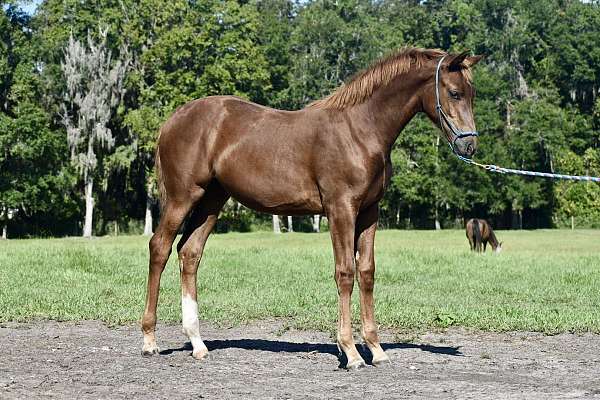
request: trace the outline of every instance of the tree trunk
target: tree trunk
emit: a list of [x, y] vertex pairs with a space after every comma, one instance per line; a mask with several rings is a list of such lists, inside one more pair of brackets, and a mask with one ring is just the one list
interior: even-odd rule
[[281, 232], [279, 216], [277, 215], [272, 215], [273, 225], [273, 232], [277, 234], [280, 234]]
[[522, 230], [523, 228], [523, 214], [522, 210], [520, 210], [518, 211], [519, 221], [519, 229]]
[[435, 207], [435, 229], [437, 230], [441, 230], [441, 225], [439, 220], [438, 209], [437, 204]]
[[92, 237], [93, 210], [94, 206], [93, 191], [93, 178], [87, 177], [85, 185], [85, 217], [83, 231], [83, 237]]
[[287, 218], [288, 224], [288, 232], [294, 232], [293, 227], [293, 220], [292, 216], [288, 216]]
[[313, 232], [317, 232], [316, 233], [320, 232], [320, 216], [321, 215], [317, 214], [313, 216]]
[[7, 223], [6, 221], [3, 225], [2, 232], [2, 239], [7, 239]]
[[143, 235], [148, 236], [152, 235], [153, 233], [153, 221], [151, 209], [147, 202], [145, 214], [145, 219], [144, 230]]
[[148, 236], [152, 235], [153, 233], [153, 221], [151, 209], [152, 205], [152, 200], [149, 189], [147, 192], [146, 203], [145, 219], [144, 230], [143, 235]]
[[575, 221], [574, 216], [571, 216], [571, 229], [574, 230], [575, 228]]

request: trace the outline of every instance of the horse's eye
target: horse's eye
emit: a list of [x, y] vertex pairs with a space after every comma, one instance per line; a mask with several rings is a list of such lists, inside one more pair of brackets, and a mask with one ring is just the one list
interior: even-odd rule
[[449, 90], [449, 93], [450, 97], [456, 100], [460, 100], [460, 95], [457, 91], [453, 90]]

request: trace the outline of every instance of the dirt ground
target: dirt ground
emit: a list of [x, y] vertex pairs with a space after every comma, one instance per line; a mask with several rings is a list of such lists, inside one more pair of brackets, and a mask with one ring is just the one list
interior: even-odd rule
[[211, 353], [209, 359], [199, 362], [194, 360], [179, 326], [159, 324], [158, 335], [161, 355], [145, 358], [140, 355], [141, 333], [136, 325], [111, 328], [95, 320], [77, 323], [39, 322], [25, 324], [9, 323], [0, 325], [0, 399], [63, 398], [233, 399], [373, 399], [410, 398], [421, 399], [444, 398], [479, 399], [545, 399], [600, 398], [600, 336], [591, 334], [547, 336], [535, 333], [516, 333], [500, 334], [473, 332], [458, 329], [409, 337], [382, 332], [382, 341], [392, 361], [388, 366], [366, 368], [356, 371], [341, 370], [336, 348], [327, 333], [283, 330], [281, 321], [272, 321], [236, 328], [218, 328], [201, 322], [201, 333]]

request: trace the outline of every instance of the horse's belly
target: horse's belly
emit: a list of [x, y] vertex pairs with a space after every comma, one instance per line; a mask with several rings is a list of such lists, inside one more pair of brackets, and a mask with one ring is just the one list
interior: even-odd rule
[[273, 214], [290, 215], [319, 214], [323, 212], [323, 208], [317, 187], [308, 182], [299, 182], [298, 180], [274, 179], [268, 176], [253, 175], [241, 180], [225, 176], [217, 176], [217, 179], [230, 195], [244, 205], [254, 210]]
[[239, 196], [237, 195], [233, 195], [234, 198], [247, 207], [258, 211], [272, 214], [287, 215], [302, 215], [323, 214], [323, 208], [320, 203], [314, 199], [297, 199], [297, 201], [287, 202], [284, 201], [279, 203], [269, 202], [261, 202], [260, 199]]

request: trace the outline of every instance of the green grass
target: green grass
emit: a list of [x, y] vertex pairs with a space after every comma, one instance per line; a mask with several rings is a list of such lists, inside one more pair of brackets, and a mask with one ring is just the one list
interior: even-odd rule
[[[498, 236], [506, 243], [502, 254], [477, 256], [470, 253], [463, 231], [380, 231], [377, 235], [376, 314], [381, 325], [398, 329], [417, 330], [455, 325], [486, 330], [526, 330], [553, 333], [568, 331], [585, 331], [600, 332], [600, 231], [578, 231], [549, 230], [499, 232]], [[77, 238], [37, 240], [13, 240], [0, 242], [0, 321], [42, 319], [70, 320], [97, 319], [113, 324], [139, 320], [143, 308], [147, 267], [147, 237], [108, 237], [88, 240]], [[332, 251], [328, 234], [276, 234], [256, 233], [214, 235], [210, 238], [199, 272], [199, 302], [201, 318], [224, 324], [236, 324], [258, 319], [286, 317], [294, 327], [333, 330], [337, 316], [337, 294], [333, 277]], [[174, 253], [163, 275], [158, 315], [161, 321], [180, 321], [179, 277], [176, 257]], [[355, 285], [354, 300], [354, 319], [358, 320], [358, 289]]]

